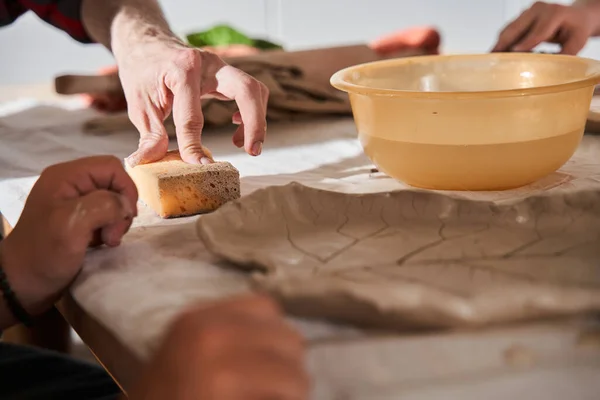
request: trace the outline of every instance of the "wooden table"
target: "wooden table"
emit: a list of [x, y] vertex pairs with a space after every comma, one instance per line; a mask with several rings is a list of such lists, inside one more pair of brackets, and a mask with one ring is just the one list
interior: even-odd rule
[[[386, 347], [391, 341], [395, 341], [403, 356], [398, 358], [400, 373], [417, 380], [419, 374], [414, 371], [427, 371], [438, 368], [444, 357], [449, 358], [451, 353], [459, 360], [462, 353], [468, 354], [473, 346], [484, 351], [495, 351], [492, 358], [503, 351], [513, 338], [526, 346], [534, 346], [538, 343], [549, 343], [560, 340], [570, 341], [580, 335], [581, 327], [576, 321], [573, 325], [565, 320], [547, 324], [529, 324], [525, 326], [509, 327], [472, 332], [443, 333], [419, 336], [407, 336], [382, 342], [380, 351], [386, 354]], [[36, 340], [41, 344], [54, 334], [64, 335], [66, 326], [70, 326], [75, 330], [97, 358], [118, 383], [125, 392], [129, 389], [139, 374], [143, 363], [130, 348], [125, 345], [93, 316], [84, 311], [70, 295], [66, 295], [57, 303], [57, 310], [45, 316], [52, 323], [44, 324], [40, 321], [38, 333], [28, 332], [26, 338]], [[319, 358], [323, 365], [321, 369], [325, 370], [354, 352], [344, 348], [342, 344], [325, 340], [312, 341], [310, 347], [311, 358]], [[477, 365], [470, 365], [463, 359], [462, 365], [456, 365], [457, 369], [477, 368]], [[10, 225], [3, 220], [5, 230], [10, 231]], [[350, 363], [341, 361], [342, 369]], [[560, 359], [563, 353], [552, 354], [555, 360], [558, 354]], [[469, 385], [470, 380], [456, 384]], [[516, 386], [508, 384], [509, 389], [514, 390]], [[570, 348], [565, 354], [572, 355]], [[360, 370], [360, 361], [355, 367]], [[358, 371], [358, 375], [369, 371]], [[47, 88], [37, 89], [44, 92]], [[438, 382], [444, 384], [441, 377]], [[17, 329], [23, 334], [22, 328]], [[36, 92], [31, 88], [31, 94]], [[7, 91], [0, 91], [4, 95]], [[390, 399], [395, 397], [384, 397]]]

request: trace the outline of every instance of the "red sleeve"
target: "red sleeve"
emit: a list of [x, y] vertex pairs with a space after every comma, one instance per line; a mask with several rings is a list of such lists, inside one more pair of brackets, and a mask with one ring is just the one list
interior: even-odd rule
[[83, 0], [17, 0], [21, 5], [37, 14], [41, 19], [54, 26], [62, 30], [68, 34], [74, 39], [82, 43], [92, 43], [93, 41], [87, 33], [83, 25], [81, 17], [81, 4]]

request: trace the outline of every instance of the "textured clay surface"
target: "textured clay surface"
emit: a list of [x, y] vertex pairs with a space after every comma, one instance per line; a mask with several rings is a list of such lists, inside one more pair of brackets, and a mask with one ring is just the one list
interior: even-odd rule
[[255, 284], [282, 299], [290, 312], [304, 316], [325, 317], [366, 326], [377, 326], [396, 329], [413, 328], [442, 328], [485, 325], [510, 321], [579, 313], [600, 310], [600, 191], [559, 192], [549, 196], [536, 196], [505, 204], [459, 199], [435, 193], [409, 191], [356, 195], [330, 192], [293, 184], [262, 189], [199, 219], [197, 227], [199, 235], [209, 250], [245, 269], [254, 271]]

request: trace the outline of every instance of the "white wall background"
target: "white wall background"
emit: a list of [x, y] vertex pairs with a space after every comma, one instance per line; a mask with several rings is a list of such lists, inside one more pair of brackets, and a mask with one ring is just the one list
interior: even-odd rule
[[[503, 26], [534, 1], [530, 0], [266, 0], [161, 0], [163, 8], [174, 30], [180, 34], [207, 28], [214, 24], [224, 22], [234, 26], [253, 36], [260, 36], [281, 42], [289, 49], [297, 49], [368, 41], [380, 35], [413, 25], [430, 24], [437, 26], [442, 34], [443, 52], [448, 53], [489, 51]], [[11, 26], [0, 29], [0, 85], [45, 82], [62, 73], [70, 72], [86, 73], [113, 62], [109, 53], [99, 45], [81, 45], [71, 40], [63, 33], [39, 21], [35, 15], [28, 13]], [[581, 55], [600, 59], [600, 42], [592, 40]], [[557, 1], [568, 5], [570, 0]]]

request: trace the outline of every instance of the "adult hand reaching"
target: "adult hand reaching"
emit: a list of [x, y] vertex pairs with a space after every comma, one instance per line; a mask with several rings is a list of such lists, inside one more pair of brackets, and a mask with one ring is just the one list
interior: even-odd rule
[[544, 42], [560, 44], [562, 54], [575, 55], [583, 48], [590, 37], [598, 35], [600, 30], [600, 2], [595, 0], [574, 2], [571, 6], [541, 2], [537, 2], [524, 12], [517, 18], [503, 29], [492, 51], [497, 52], [504, 52], [508, 51], [525, 52], [530, 51], [538, 45]]
[[189, 163], [209, 163], [211, 158], [202, 152], [201, 137], [204, 121], [201, 105], [201, 96], [214, 96], [223, 100], [236, 100], [239, 111], [233, 118], [233, 122], [239, 124], [233, 136], [233, 142], [238, 147], [243, 147], [248, 154], [255, 156], [260, 155], [266, 132], [266, 110], [268, 98], [268, 90], [266, 86], [242, 71], [227, 64], [215, 54], [188, 47], [174, 40], [163, 40], [152, 43], [148, 43], [117, 59], [120, 76], [128, 106], [129, 117], [140, 133], [139, 149], [128, 158], [128, 162], [133, 165], [155, 161], [165, 156], [168, 146], [168, 137], [163, 122], [172, 111], [175, 124], [177, 139], [182, 159]]
[[139, 149], [126, 160], [131, 166], [158, 160], [166, 154], [169, 140], [163, 122], [172, 111], [181, 157], [188, 163], [209, 163], [213, 161], [202, 151], [201, 136], [204, 121], [201, 106], [201, 98], [207, 96], [236, 102], [240, 111], [232, 116], [232, 122], [238, 125], [232, 139], [236, 146], [243, 147], [248, 154], [256, 156], [261, 153], [266, 131], [266, 112], [268, 93], [266, 86], [246, 73], [227, 64], [218, 55], [187, 46], [171, 31], [156, 0], [84, 0], [82, 4], [82, 19], [87, 31], [93, 39], [111, 49], [117, 63], [120, 78], [127, 102], [129, 117], [140, 133]]

